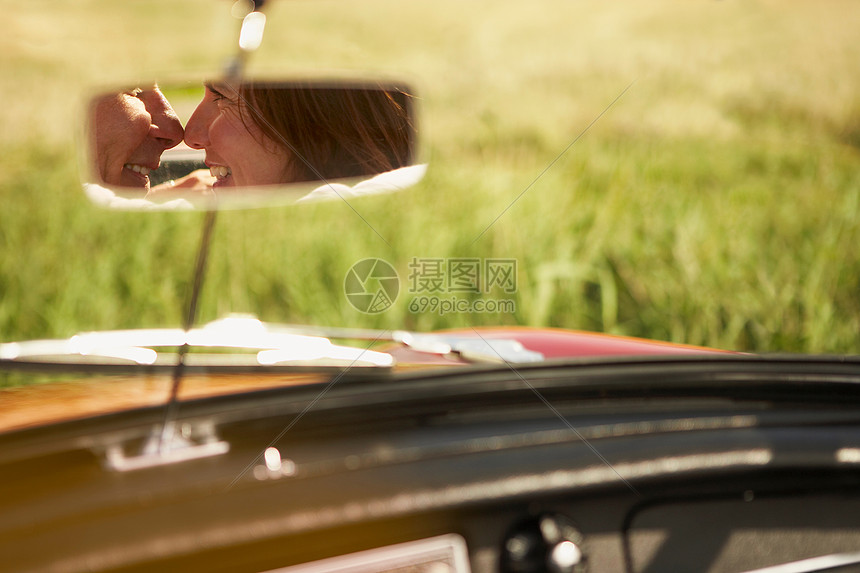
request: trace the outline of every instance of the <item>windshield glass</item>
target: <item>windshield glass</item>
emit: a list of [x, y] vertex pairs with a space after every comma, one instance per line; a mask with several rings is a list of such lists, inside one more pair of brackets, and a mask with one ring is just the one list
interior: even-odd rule
[[[348, 74], [371, 72], [406, 78], [419, 92], [417, 135], [427, 176], [407, 192], [270, 209], [219, 213], [198, 310], [198, 325], [241, 311], [272, 322], [416, 331], [487, 326], [557, 327], [750, 352], [856, 353], [860, 323], [860, 207], [860, 43], [860, 12], [852, 2], [811, 3], [543, 2], [274, 2], [267, 6], [268, 33], [248, 68], [254, 73], [302, 76], [335, 69]], [[124, 213], [95, 209], [78, 190], [75, 157], [80, 100], [94, 86], [124, 84], [174, 71], [217, 71], [231, 53], [238, 22], [208, 1], [181, 3], [153, 1], [98, 9], [72, 4], [45, 9], [38, 3], [20, 3], [8, 11], [2, 89], [0, 249], [0, 341], [67, 337], [82, 331], [181, 327], [201, 231], [201, 213]]]

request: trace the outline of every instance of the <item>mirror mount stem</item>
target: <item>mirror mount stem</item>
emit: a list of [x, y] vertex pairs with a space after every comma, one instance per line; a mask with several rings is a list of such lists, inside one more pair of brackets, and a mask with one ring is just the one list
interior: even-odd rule
[[[190, 331], [195, 325], [198, 303], [204, 280], [212, 234], [215, 224], [217, 211], [211, 210], [205, 213], [203, 227], [200, 244], [197, 255], [191, 290], [183, 326], [186, 332]], [[181, 346], [178, 351], [177, 362], [173, 374], [170, 393], [165, 409], [158, 449], [159, 453], [166, 453], [173, 441], [174, 420], [178, 406], [178, 393], [184, 373], [184, 363], [189, 347], [187, 343]]]

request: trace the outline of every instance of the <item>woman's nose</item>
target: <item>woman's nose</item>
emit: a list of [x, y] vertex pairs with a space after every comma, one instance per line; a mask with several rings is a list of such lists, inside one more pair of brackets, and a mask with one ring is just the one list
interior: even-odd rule
[[202, 102], [195, 110], [186, 125], [184, 135], [185, 143], [190, 147], [196, 149], [204, 149], [209, 145], [208, 136], [208, 122], [206, 118], [206, 111]]

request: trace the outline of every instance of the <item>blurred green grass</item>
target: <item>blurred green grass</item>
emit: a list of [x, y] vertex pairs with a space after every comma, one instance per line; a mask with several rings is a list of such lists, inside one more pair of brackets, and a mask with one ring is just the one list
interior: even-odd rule
[[[422, 147], [431, 168], [421, 185], [400, 195], [362, 199], [349, 206], [339, 203], [220, 214], [199, 317], [209, 321], [230, 312], [251, 312], [269, 321], [424, 330], [468, 325], [521, 324], [583, 329], [742, 350], [857, 354], [860, 325], [860, 45], [855, 40], [860, 11], [854, 2], [670, 2], [468, 1], [419, 2], [322, 0], [272, 3], [265, 45], [252, 63], [256, 73], [271, 75], [339, 70], [408, 78], [421, 94]], [[237, 31], [226, 1], [0, 2], [4, 15], [0, 43], [0, 227], [0, 341], [72, 334], [81, 330], [179, 325], [203, 219], [200, 214], [142, 214], [105, 212], [89, 205], [76, 185], [82, 104], [91, 87], [158, 77], [213, 75], [225, 61]], [[412, 314], [406, 292], [386, 313], [365, 316], [351, 307], [343, 294], [343, 279], [353, 262], [377, 256], [394, 264], [405, 284], [412, 258], [494, 257], [518, 260], [515, 314]]]

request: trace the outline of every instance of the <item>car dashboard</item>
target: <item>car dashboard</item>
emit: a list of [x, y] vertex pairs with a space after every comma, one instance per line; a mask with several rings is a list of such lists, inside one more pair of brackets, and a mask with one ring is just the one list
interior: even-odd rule
[[[0, 434], [0, 478], [5, 485], [0, 506], [0, 550], [10, 571], [198, 571], [748, 571], [811, 559], [853, 563], [851, 555], [860, 548], [860, 434], [856, 412], [853, 365], [712, 358], [708, 360], [680, 359], [577, 366], [545, 364], [512, 371], [505, 368], [469, 368], [248, 392], [181, 402], [177, 433], [191, 442], [229, 445], [200, 458], [148, 466], [111, 466], [110, 455], [119, 448], [129, 456], [142, 449], [164, 413], [155, 407]], [[820, 561], [804, 561], [795, 571], [826, 570]], [[790, 373], [802, 383], [785, 382]]]

